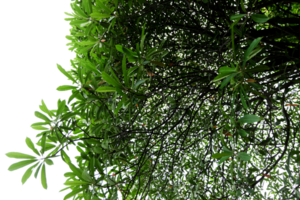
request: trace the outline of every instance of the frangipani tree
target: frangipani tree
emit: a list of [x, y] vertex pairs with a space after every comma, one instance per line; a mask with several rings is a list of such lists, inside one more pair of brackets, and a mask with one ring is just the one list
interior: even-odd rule
[[[57, 87], [59, 91], [72, 90], [72, 95], [66, 100], [58, 100], [58, 107], [53, 110], [48, 109], [43, 101], [35, 115], [42, 121], [32, 124], [32, 128], [42, 132], [37, 135], [40, 139], [36, 145], [27, 137], [26, 143], [36, 156], [13, 152], [7, 153], [8, 157], [25, 159], [10, 166], [10, 171], [29, 166], [22, 178], [24, 184], [34, 171], [35, 178], [40, 171], [43, 188], [47, 188], [45, 165], [53, 165], [53, 160], [61, 158], [71, 169], [65, 173], [66, 180], [65, 184], [70, 192], [64, 199], [118, 199], [118, 192], [125, 199], [266, 199], [270, 195], [275, 199], [300, 199], [299, 187], [300, 181], [299, 119], [298, 106], [300, 76], [299, 63], [299, 32], [299, 3], [293, 1], [229, 0], [220, 1], [200, 0], [139, 0], [135, 1], [75, 0], [71, 5], [74, 13], [66, 13], [71, 26], [68, 46], [78, 55], [71, 61], [72, 71], [66, 71], [58, 64], [58, 69], [70, 80], [70, 84]], [[75, 145], [81, 156], [76, 157], [78, 163], [72, 163], [68, 155], [69, 145]], [[264, 192], [264, 183], [267, 183], [268, 196]], [[51, 173], [51, 166], [46, 172]]]

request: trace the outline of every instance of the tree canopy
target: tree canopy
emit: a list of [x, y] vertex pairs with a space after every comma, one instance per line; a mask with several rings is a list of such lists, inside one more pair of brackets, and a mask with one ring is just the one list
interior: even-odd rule
[[[269, 199], [300, 199], [300, 194], [299, 99], [300, 69], [299, 65], [300, 51], [299, 43], [300, 33], [300, 0], [224, 0], [220, 1], [202, 0], [75, 0], [71, 4], [74, 13], [66, 13], [70, 22], [69, 49], [76, 52], [76, 58], [71, 60], [72, 70], [68, 71], [58, 64], [58, 69], [70, 80], [70, 84], [57, 87], [59, 91], [72, 90], [72, 95], [67, 100], [58, 100], [57, 109], [49, 110], [43, 101], [35, 115], [42, 121], [32, 124], [32, 128], [41, 131], [37, 136], [39, 140], [36, 145], [27, 137], [26, 143], [36, 156], [13, 152], [7, 153], [8, 157], [25, 159], [10, 166], [11, 171], [32, 164], [21, 179], [24, 184], [35, 168], [35, 178], [41, 170], [41, 184], [47, 189], [45, 165], [51, 165], [58, 156], [70, 167], [70, 171], [65, 173], [66, 180], [65, 184], [70, 192], [64, 199], [87, 200], [118, 199], [118, 193], [124, 199]], [[81, 156], [76, 157], [77, 163], [72, 163], [68, 155], [69, 145], [75, 145]], [[51, 173], [51, 167], [46, 171]]]

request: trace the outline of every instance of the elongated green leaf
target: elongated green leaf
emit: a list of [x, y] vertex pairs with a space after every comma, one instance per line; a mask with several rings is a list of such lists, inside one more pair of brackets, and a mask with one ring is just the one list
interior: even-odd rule
[[64, 100], [60, 102], [58, 102], [58, 107], [57, 111], [56, 116], [60, 116], [63, 112], [65, 108], [66, 101]]
[[140, 80], [135, 83], [133, 87], [133, 89], [137, 89], [137, 87], [141, 84], [145, 82], [144, 78], [143, 80]]
[[82, 170], [76, 167], [70, 162], [68, 163], [67, 163], [72, 171], [81, 179], [82, 179]]
[[237, 131], [242, 137], [246, 137], [248, 134], [245, 130], [241, 129], [238, 129]]
[[46, 175], [45, 164], [43, 164], [41, 172], [41, 182], [44, 189], [47, 189], [47, 184]]
[[255, 49], [251, 52], [247, 58], [247, 61], [251, 59], [255, 56], [260, 52], [261, 52], [263, 48], [259, 46], [259, 47]]
[[261, 120], [262, 120], [262, 118], [255, 115], [244, 115], [245, 116], [241, 118], [237, 121], [239, 122], [242, 123], [252, 123], [257, 122]]
[[262, 14], [253, 14], [250, 16], [252, 19], [252, 20], [258, 23], [264, 23], [268, 21], [270, 19], [268, 17]]
[[11, 158], [24, 159], [31, 159], [29, 160], [33, 159], [37, 159], [33, 156], [21, 153], [15, 152], [10, 152], [6, 154], [7, 156]]
[[[250, 104], [249, 102], [249, 98], [247, 94], [244, 89], [245, 88], [241, 86], [240, 89], [242, 90], [239, 90], [243, 93], [243, 97], [244, 97], [246, 101], [249, 105], [250, 111], [252, 108], [251, 102]], [[245, 86], [248, 87], [248, 85]]]
[[111, 11], [109, 7], [108, 7], [103, 3], [99, 0], [96, 0], [96, 6], [106, 11], [106, 13], [111, 14], [112, 11]]
[[32, 149], [33, 152], [40, 156], [40, 154], [36, 148], [35, 148], [33, 143], [30, 138], [27, 137], [26, 139], [26, 143], [29, 148]]
[[43, 114], [37, 111], [35, 111], [35, 116], [46, 121], [47, 122], [51, 122], [51, 120]]
[[60, 86], [56, 89], [59, 91], [64, 91], [76, 89], [78, 88], [76, 86], [64, 85], [62, 86]]
[[67, 181], [63, 184], [66, 185], [74, 186], [81, 185], [90, 184], [88, 182], [84, 181], [80, 181], [74, 180], [76, 181]]
[[141, 38], [140, 47], [141, 52], [143, 52], [144, 45], [144, 41], [147, 34], [145, 34], [145, 30], [146, 22], [143, 26]]
[[66, 120], [71, 118], [79, 114], [75, 112], [73, 113], [69, 113], [71, 112], [67, 113], [61, 116], [61, 120]]
[[72, 95], [69, 97], [68, 104], [77, 96], [79, 96], [79, 92], [81, 91], [76, 90], [78, 91], [73, 92], [72, 90]]
[[218, 164], [220, 164], [227, 160], [231, 157], [231, 155], [229, 156], [224, 156], [219, 160]]
[[237, 20], [242, 18], [243, 17], [247, 15], [245, 14], [235, 14], [237, 15], [232, 15], [230, 18], [230, 20]]
[[75, 177], [76, 175], [74, 173], [70, 172], [67, 172], [63, 175], [66, 177]]
[[72, 197], [81, 192], [85, 190], [87, 188], [78, 188], [80, 189], [76, 189], [69, 193], [64, 197], [64, 200], [66, 200]]
[[38, 123], [33, 123], [31, 126], [31, 127], [36, 126], [47, 125], [51, 124], [48, 122], [36, 122]]
[[123, 56], [122, 65], [123, 76], [124, 78], [126, 88], [127, 87], [129, 87], [128, 78], [128, 73], [126, 67], [126, 59], [125, 55]]
[[43, 100], [41, 101], [42, 103], [42, 105], [40, 105], [40, 109], [44, 112], [47, 113], [51, 118], [53, 115], [48, 109]]
[[103, 86], [98, 88], [95, 90], [98, 92], [115, 92], [116, 90], [116, 88], [112, 87]]
[[36, 164], [31, 167], [27, 169], [23, 176], [21, 180], [22, 182], [23, 185], [28, 179], [31, 175], [32, 173], [32, 169], [36, 167], [38, 164], [39, 163]]
[[138, 70], [139, 66], [134, 66], [136, 67], [133, 67], [129, 69], [128, 70], [128, 76], [131, 75], [135, 74], [133, 73], [137, 68]]
[[40, 163], [38, 167], [35, 172], [34, 177], [37, 178], [38, 173], [43, 163]]
[[220, 74], [214, 78], [211, 82], [216, 82], [225, 78], [234, 73], [230, 73], [232, 74]]
[[41, 126], [30, 126], [34, 129], [37, 130], [50, 130], [48, 128]]
[[69, 73], [64, 70], [66, 69], [64, 69], [58, 64], [57, 63], [57, 67], [61, 72], [62, 73], [67, 77], [74, 82], [76, 82], [76, 81]]
[[120, 81], [116, 75], [113, 69], [111, 67], [110, 70], [113, 77], [113, 79], [117, 81], [119, 85], [122, 85]]
[[121, 87], [121, 85], [113, 78], [109, 76], [106, 72], [102, 72], [102, 76], [105, 81], [110, 84], [116, 87]]
[[221, 84], [220, 89], [222, 89], [224, 87], [230, 82], [231, 78], [235, 77], [238, 73], [234, 73], [224, 79]]
[[216, 153], [212, 155], [212, 159], [213, 158], [217, 159], [222, 157], [225, 156], [231, 156], [232, 154], [233, 153], [228, 153], [225, 152], [221, 153]]
[[233, 74], [231, 73], [236, 72], [235, 68], [226, 67], [222, 67], [219, 69], [219, 73], [224, 74]]
[[127, 57], [129, 62], [133, 62], [136, 61], [138, 56], [137, 55], [137, 54], [129, 49], [125, 48], [127, 47], [122, 47], [123, 51]]
[[245, 12], [246, 13], [247, 12], [244, 5], [244, 0], [241, 0], [241, 7], [244, 13]]
[[93, 18], [94, 18], [98, 20], [111, 17], [111, 15], [107, 14], [103, 14], [96, 12], [94, 12], [89, 15]]
[[71, 163], [71, 161], [69, 157], [65, 152], [64, 150], [61, 150], [61, 156], [63, 160], [67, 163]]
[[35, 162], [37, 162], [37, 160], [26, 160], [16, 163], [12, 164], [9, 168], [9, 169], [7, 170], [12, 171], [19, 169]]
[[239, 152], [238, 154], [238, 158], [239, 156], [241, 160], [246, 161], [250, 161], [251, 157], [251, 156], [244, 152]]
[[72, 3], [70, 4], [74, 12], [81, 17], [85, 18], [89, 18], [88, 17], [83, 10], [82, 11], [80, 7], [75, 4], [77, 3]]
[[244, 95], [241, 91], [240, 94], [240, 96], [243, 107], [247, 110], [248, 108], [246, 101], [244, 97]]
[[256, 48], [262, 38], [263, 37], [260, 37], [256, 39], [252, 41], [252, 42], [246, 51], [244, 55], [244, 58], [242, 67], [244, 67], [247, 60], [250, 54], [253, 50], [255, 48]]
[[92, 178], [88, 173], [86, 169], [84, 170], [83, 170], [82, 174], [82, 178], [86, 181], [91, 183], [93, 181]]

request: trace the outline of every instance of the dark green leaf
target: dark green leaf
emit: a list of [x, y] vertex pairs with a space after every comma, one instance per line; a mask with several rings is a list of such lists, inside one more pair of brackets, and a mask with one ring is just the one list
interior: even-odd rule
[[252, 20], [258, 23], [264, 23], [268, 21], [270, 19], [268, 17], [262, 14], [252, 14], [251, 16]]
[[27, 160], [23, 161], [20, 162], [16, 163], [15, 163], [10, 166], [8, 170], [11, 171], [13, 171], [26, 166], [35, 162], [37, 162], [37, 160]]
[[29, 159], [33, 160], [31, 159], [37, 159], [33, 156], [21, 153], [15, 152], [10, 152], [6, 154], [7, 156], [11, 158], [24, 159]]
[[45, 164], [43, 164], [41, 174], [41, 182], [44, 189], [47, 189], [47, 182], [46, 177]]
[[244, 115], [244, 117], [240, 118], [238, 121], [238, 122], [243, 123], [252, 123], [257, 122], [263, 119], [260, 119], [262, 118], [254, 115], [253, 115]]

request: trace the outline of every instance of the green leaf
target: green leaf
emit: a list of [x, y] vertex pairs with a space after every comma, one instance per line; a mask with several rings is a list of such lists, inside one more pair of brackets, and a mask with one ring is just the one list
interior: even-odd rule
[[57, 67], [61, 72], [62, 73], [67, 77], [74, 82], [76, 82], [76, 80], [67, 72], [58, 64], [57, 63]]
[[10, 152], [5, 155], [11, 158], [24, 159], [29, 159], [33, 160], [31, 159], [37, 159], [33, 156], [21, 153], [15, 152]]
[[228, 153], [225, 152], [221, 153], [216, 153], [212, 155], [212, 159], [213, 158], [217, 159], [222, 157], [225, 156], [231, 156], [232, 154], [233, 153]]
[[45, 162], [49, 165], [53, 165], [54, 164], [52, 160], [48, 159], [44, 159]]
[[111, 11], [109, 7], [108, 7], [99, 0], [96, 0], [96, 6], [106, 11], [106, 13], [112, 14], [110, 13], [113, 11]]
[[48, 122], [51, 122], [51, 120], [43, 114], [37, 111], [35, 111], [35, 116]]
[[87, 188], [84, 187], [82, 188], [76, 189], [69, 193], [64, 197], [64, 200], [66, 200], [70, 198], [83, 191]]
[[128, 77], [128, 73], [126, 67], [126, 58], [127, 57], [123, 56], [122, 64], [123, 78], [124, 76], [125, 86], [128, 87], [129, 87]]
[[44, 125], [48, 125], [51, 123], [47, 122], [36, 122], [38, 123], [33, 123], [31, 126], [31, 127], [36, 126]]
[[241, 160], [246, 161], [250, 161], [251, 157], [251, 156], [244, 152], [239, 152], [238, 154], [238, 158], [239, 156]]
[[35, 162], [37, 162], [37, 160], [24, 160], [26, 161], [22, 161], [17, 163], [12, 164], [8, 169], [9, 171], [13, 171], [26, 166]]
[[234, 73], [224, 79], [221, 84], [220, 89], [222, 89], [224, 87], [230, 82], [231, 78], [235, 77], [238, 73]]
[[216, 82], [225, 78], [229, 76], [230, 75], [232, 74], [220, 74], [214, 78], [211, 82]]
[[260, 37], [256, 39], [252, 41], [252, 42], [246, 51], [244, 55], [244, 58], [242, 67], [244, 67], [246, 62], [247, 61], [250, 54], [253, 50], [255, 48], [256, 48], [262, 38], [263, 37]]
[[78, 88], [76, 86], [64, 85], [62, 86], [60, 86], [56, 89], [59, 91], [64, 91], [76, 89]]
[[82, 11], [80, 7], [75, 4], [77, 3], [72, 3], [70, 4], [74, 12], [81, 17], [85, 18], [89, 18], [88, 17], [85, 13], [86, 12]]
[[125, 98], [123, 97], [120, 102], [119, 102], [117, 107], [114, 111], [114, 114], [117, 115], [117, 114], [125, 102], [126, 102], [127, 98]]
[[70, 113], [65, 113], [65, 114], [61, 116], [61, 120], [63, 121], [71, 118], [77, 115], [80, 115], [78, 113], [74, 112], [73, 113], [69, 112]]
[[260, 52], [261, 52], [263, 48], [259, 46], [259, 47], [255, 49], [251, 52], [247, 58], [247, 61], [251, 59], [255, 56]]
[[225, 161], [229, 159], [231, 156], [226, 156], [222, 157], [219, 161], [218, 164], [220, 164]]
[[270, 19], [268, 17], [262, 14], [253, 14], [250, 16], [252, 19], [252, 20], [258, 23], [264, 23], [268, 21]]
[[232, 15], [230, 18], [230, 20], [238, 20], [247, 15], [245, 14], [235, 14], [237, 15]]
[[238, 129], [237, 131], [242, 137], [246, 137], [248, 134], [245, 130], [241, 129]]
[[247, 110], [248, 108], [246, 101], [244, 97], [245, 94], [241, 92], [240, 91], [240, 96], [243, 107]]
[[125, 47], [122, 47], [123, 52], [124, 52], [127, 57], [129, 62], [133, 62], [136, 61], [137, 56], [138, 57], [136, 53]]
[[41, 182], [44, 189], [47, 189], [47, 182], [46, 177], [45, 164], [43, 164], [41, 174]]
[[241, 7], [243, 11], [243, 12], [247, 12], [244, 5], [244, 0], [241, 0]]
[[61, 154], [62, 160], [66, 162], [67, 164], [70, 163], [71, 163], [71, 161], [69, 157], [65, 152], [64, 150], [61, 150]]
[[36, 179], [38, 174], [38, 173], [43, 163], [40, 163], [37, 169], [36, 170], [35, 174], [34, 175]]
[[24, 184], [28, 179], [31, 175], [32, 173], [32, 169], [38, 165], [38, 163], [33, 166], [27, 169], [23, 176], [21, 182], [22, 180], [22, 184]]
[[48, 109], [43, 100], [42, 101], [42, 105], [40, 105], [40, 109], [44, 112], [47, 113], [51, 118], [53, 115]]
[[243, 123], [252, 123], [257, 122], [263, 119], [260, 119], [262, 118], [255, 115], [244, 115], [244, 117], [240, 118], [238, 121], [238, 122]]
[[50, 130], [48, 128], [41, 126], [30, 126], [34, 129], [37, 130]]
[[112, 87], [102, 86], [98, 88], [95, 90], [98, 92], [115, 92], [116, 90], [116, 88]]
[[78, 97], [76, 98], [80, 97], [80, 96], [79, 92], [81, 91], [76, 90], [78, 91], [73, 92], [72, 90], [72, 95], [69, 97], [68, 104], [76, 97]]
[[81, 185], [90, 184], [88, 182], [84, 181], [80, 181], [74, 180], [76, 181], [67, 181], [63, 184], [66, 185], [74, 186]]
[[144, 45], [144, 41], [147, 34], [145, 34], [145, 30], [146, 22], [143, 26], [141, 38], [140, 47], [141, 52], [143, 52]]
[[116, 87], [121, 87], [121, 85], [113, 78], [109, 76], [106, 72], [102, 72], [102, 76], [105, 81], [110, 84]]
[[30, 138], [27, 137], [25, 141], [26, 141], [27, 146], [35, 153], [40, 156], [40, 154], [36, 148], [35, 148], [33, 143]]
[[67, 172], [63, 175], [66, 177], [75, 177], [75, 174], [71, 172]]
[[219, 73], [224, 74], [231, 74], [235, 72], [236, 72], [235, 68], [225, 67], [227, 66], [219, 68]]
[[91, 17], [96, 19], [99, 20], [106, 18], [108, 18], [112, 16], [109, 14], [103, 14], [96, 12], [94, 12], [90, 14]]
[[145, 82], [144, 78], [143, 80], [140, 80], [135, 83], [133, 87], [133, 89], [137, 89], [137, 87], [141, 84]]
[[70, 162], [68, 163], [67, 163], [72, 171], [81, 179], [82, 179], [82, 170], [76, 167]]
[[83, 170], [82, 174], [82, 178], [86, 181], [92, 183], [90, 182], [94, 182], [93, 181], [91, 177], [88, 173], [86, 169], [84, 170]]
[[56, 115], [58, 117], [62, 114], [65, 108], [66, 101], [64, 100], [60, 102], [58, 102], [58, 107]]

